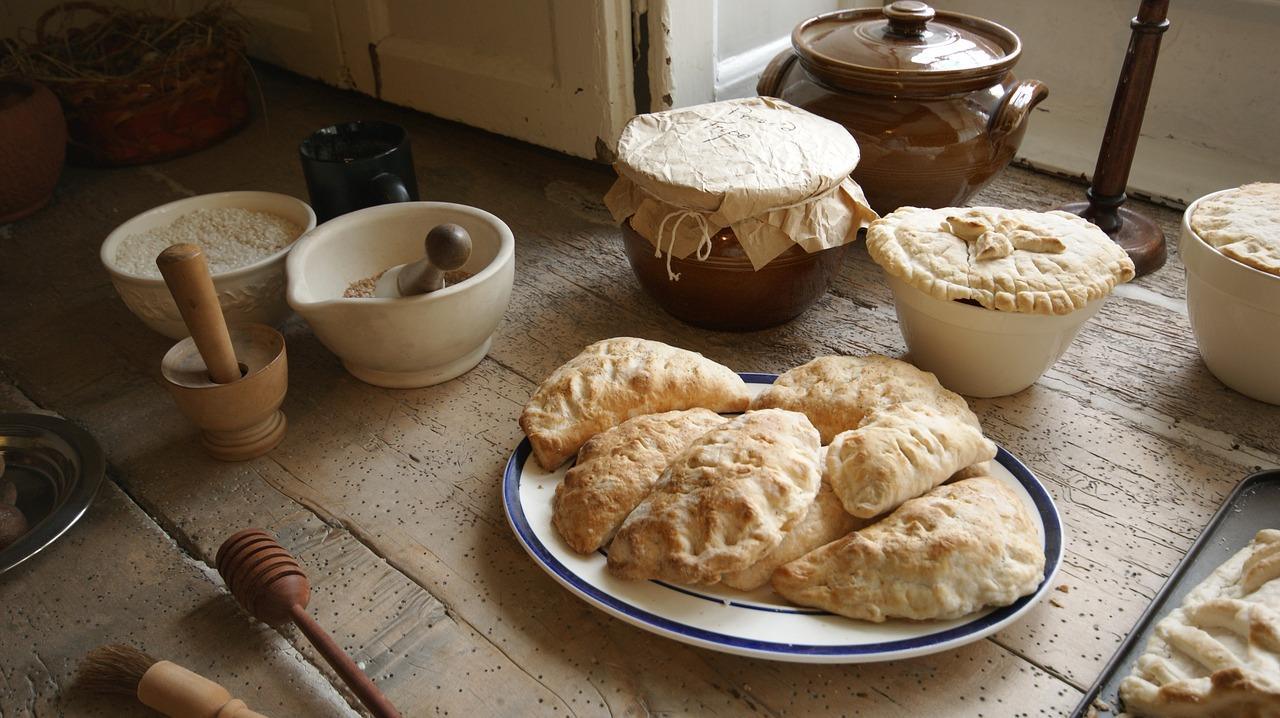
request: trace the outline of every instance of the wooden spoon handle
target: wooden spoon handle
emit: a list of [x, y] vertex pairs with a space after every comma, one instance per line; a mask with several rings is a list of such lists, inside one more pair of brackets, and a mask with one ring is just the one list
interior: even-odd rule
[[173, 244], [159, 254], [156, 262], [213, 381], [220, 384], [230, 383], [242, 378], [224, 318], [202, 250], [196, 244]]
[[399, 712], [345, 652], [309, 615], [303, 607], [295, 604], [291, 610], [293, 621], [317, 650], [350, 688], [365, 707], [377, 718], [401, 718]]

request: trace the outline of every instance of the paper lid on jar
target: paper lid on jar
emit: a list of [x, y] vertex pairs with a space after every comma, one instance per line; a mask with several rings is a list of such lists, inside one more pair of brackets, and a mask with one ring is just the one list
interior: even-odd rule
[[857, 143], [844, 127], [778, 99], [756, 97], [725, 101], [637, 116], [628, 123], [619, 140], [615, 165], [619, 178], [604, 200], [617, 221], [632, 219], [632, 226], [660, 249], [682, 259], [710, 242], [708, 237], [730, 226], [757, 269], [796, 243], [813, 252], [855, 240], [857, 230], [875, 218], [857, 185], [848, 177], [860, 158]]
[[916, 0], [899, 0], [881, 8], [867, 8], [829, 13], [801, 22], [792, 33], [792, 44], [803, 65], [824, 80], [848, 89], [887, 91], [922, 83], [937, 85], [936, 90], [953, 83], [957, 91], [989, 85], [1015, 65], [1022, 48], [1016, 33], [992, 21], [957, 13], [935, 11], [931, 6]]

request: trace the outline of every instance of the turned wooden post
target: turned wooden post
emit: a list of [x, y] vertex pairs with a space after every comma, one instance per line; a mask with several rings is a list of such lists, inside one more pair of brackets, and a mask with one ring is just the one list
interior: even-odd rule
[[1104, 231], [1126, 251], [1134, 262], [1138, 276], [1158, 270], [1166, 261], [1166, 247], [1163, 232], [1152, 220], [1137, 212], [1122, 206], [1126, 199], [1125, 191], [1149, 95], [1162, 36], [1169, 26], [1167, 15], [1169, 0], [1141, 0], [1137, 15], [1131, 22], [1132, 34], [1119, 79], [1091, 185], [1086, 192], [1087, 201], [1068, 204], [1061, 209], [1083, 216]]

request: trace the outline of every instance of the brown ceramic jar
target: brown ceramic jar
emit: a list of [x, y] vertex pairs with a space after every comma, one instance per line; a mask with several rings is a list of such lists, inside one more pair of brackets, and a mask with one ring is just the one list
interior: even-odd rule
[[863, 155], [852, 176], [863, 188], [872, 208], [883, 215], [901, 206], [941, 207], [962, 205], [1009, 164], [1022, 140], [1031, 109], [1048, 95], [1046, 86], [1035, 80], [1016, 81], [1010, 71], [1022, 53], [1019, 39], [1012, 31], [991, 21], [956, 13], [936, 12], [923, 2], [900, 0], [885, 7], [842, 11], [817, 16], [799, 24], [792, 34], [792, 47], [775, 58], [764, 71], [757, 87], [759, 94], [779, 98], [844, 125], [857, 140]]
[[0, 223], [12, 222], [38, 210], [49, 201], [63, 167], [67, 136], [62, 110], [56, 97], [43, 85], [16, 79], [0, 80]]
[[731, 228], [726, 227], [712, 237], [710, 250], [705, 260], [672, 258], [670, 268], [681, 275], [681, 281], [670, 281], [666, 256], [655, 256], [654, 245], [624, 221], [623, 236], [626, 255], [640, 285], [669, 314], [692, 325], [715, 330], [750, 331], [780, 325], [798, 316], [821, 298], [840, 271], [848, 244], [810, 253], [798, 246], [792, 246], [759, 270], [755, 269]]

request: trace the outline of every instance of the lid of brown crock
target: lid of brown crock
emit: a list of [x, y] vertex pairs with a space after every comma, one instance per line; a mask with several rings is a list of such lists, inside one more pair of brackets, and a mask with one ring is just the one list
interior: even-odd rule
[[820, 80], [840, 88], [858, 92], [928, 94], [964, 91], [986, 87], [998, 81], [1017, 61], [1021, 48], [1019, 38], [1010, 30], [989, 20], [951, 12], [940, 12], [917, 0], [898, 0], [884, 7], [833, 12], [815, 17], [796, 26], [791, 41], [804, 67]]

